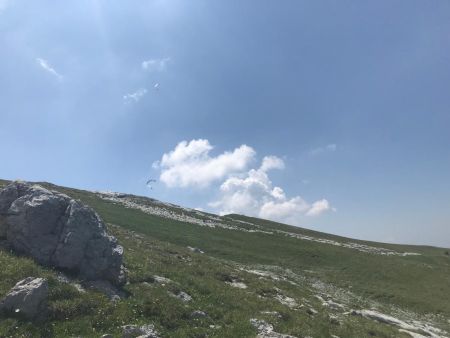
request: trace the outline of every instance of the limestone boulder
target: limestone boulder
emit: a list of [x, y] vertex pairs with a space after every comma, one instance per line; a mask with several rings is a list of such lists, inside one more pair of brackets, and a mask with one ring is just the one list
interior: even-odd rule
[[22, 316], [28, 319], [36, 319], [45, 315], [47, 309], [48, 289], [48, 282], [42, 278], [29, 277], [18, 282], [0, 302], [0, 312], [7, 313], [13, 313], [19, 316]]
[[89, 207], [63, 194], [45, 188], [41, 186], [22, 182], [14, 182], [0, 191], [0, 235], [15, 252], [32, 257], [41, 264], [57, 268], [74, 273], [81, 279], [90, 280], [106, 280], [115, 285], [122, 285], [126, 281], [122, 264], [123, 249], [117, 242], [116, 238], [107, 234], [105, 225], [98, 215]]

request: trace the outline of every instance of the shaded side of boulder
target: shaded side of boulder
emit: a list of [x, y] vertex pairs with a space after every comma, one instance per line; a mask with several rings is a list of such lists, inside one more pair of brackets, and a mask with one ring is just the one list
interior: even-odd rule
[[47, 280], [40, 278], [29, 277], [18, 282], [0, 302], [0, 312], [7, 313], [13, 313], [17, 315], [22, 316], [28, 319], [36, 319], [44, 317], [47, 310], [48, 288]]
[[0, 192], [0, 236], [4, 238], [14, 251], [32, 257], [41, 264], [73, 272], [83, 279], [90, 280], [106, 280], [116, 285], [121, 285], [126, 281], [122, 264], [123, 249], [114, 237], [107, 234], [105, 225], [98, 215], [89, 207], [63, 194], [48, 190], [38, 185], [33, 185], [23, 182], [13, 182]]

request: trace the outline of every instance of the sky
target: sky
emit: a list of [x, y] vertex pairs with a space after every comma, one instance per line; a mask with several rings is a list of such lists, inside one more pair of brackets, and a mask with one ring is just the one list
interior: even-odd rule
[[[238, 213], [265, 218], [348, 237], [386, 242], [450, 246], [450, 2], [446, 0], [311, 1], [235, 0], [219, 1], [203, 0], [80, 0], [52, 1], [0, 0], [0, 178], [44, 181], [83, 189], [128, 192], [220, 214]], [[157, 180], [147, 186], [147, 179]]]

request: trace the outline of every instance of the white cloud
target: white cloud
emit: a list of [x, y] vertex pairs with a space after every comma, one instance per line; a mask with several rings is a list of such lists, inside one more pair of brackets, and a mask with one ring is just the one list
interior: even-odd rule
[[153, 164], [153, 168], [161, 170], [160, 181], [164, 183], [169, 187], [206, 187], [216, 181], [222, 182], [219, 188], [219, 198], [207, 205], [222, 215], [233, 213], [243, 214], [282, 222], [295, 225], [302, 225], [307, 218], [320, 215], [328, 211], [335, 210], [325, 198], [312, 203], [308, 203], [300, 196], [288, 197], [282, 187], [274, 186], [269, 177], [270, 170], [281, 170], [285, 169], [285, 163], [281, 158], [274, 156], [268, 156], [264, 157], [258, 169], [247, 169], [248, 165], [254, 158], [256, 154], [254, 150], [246, 145], [242, 145], [231, 152], [225, 152], [215, 157], [209, 156], [213, 146], [205, 139], [180, 142], [172, 151], [163, 155], [161, 160]]
[[37, 58], [36, 61], [40, 67], [57, 78], [60, 82], [61, 80], [62, 82], [63, 76], [56, 71], [48, 62], [48, 61], [41, 58]]
[[231, 152], [225, 152], [215, 157], [210, 157], [210, 152], [213, 148], [208, 140], [198, 139], [199, 140], [184, 141], [180, 142], [171, 152], [164, 154], [160, 162], [154, 163], [153, 167], [161, 169], [160, 180], [169, 187], [187, 187], [191, 186], [202, 187], [206, 187], [215, 181], [220, 180], [233, 173], [243, 172], [253, 158], [255, 154], [254, 150], [246, 145], [242, 145]]
[[230, 177], [220, 186], [221, 198], [217, 201], [210, 203], [209, 206], [218, 210], [220, 214], [238, 213], [296, 225], [300, 225], [305, 218], [309, 216], [317, 216], [331, 209], [329, 202], [324, 199], [310, 204], [299, 196], [288, 198], [282, 188], [273, 185], [267, 173], [271, 169], [284, 169], [284, 162], [280, 159], [274, 156], [264, 157], [260, 169], [253, 169], [249, 171], [243, 176]]
[[325, 146], [316, 148], [311, 150], [310, 153], [312, 155], [317, 155], [326, 152], [333, 152], [337, 150], [337, 144], [332, 143], [334, 144], [329, 144]]
[[293, 224], [299, 224], [302, 216], [308, 213], [310, 207], [307, 202], [302, 199], [302, 198], [298, 196], [290, 199], [285, 199], [278, 201], [269, 201], [263, 204], [258, 215], [259, 217], [273, 220]]
[[160, 72], [165, 71], [168, 63], [169, 63], [170, 59], [171, 58], [162, 58], [160, 59], [152, 59], [145, 61], [142, 62], [141, 66], [144, 71], [151, 72]]
[[136, 92], [124, 95], [122, 99], [126, 102], [125, 103], [133, 102], [138, 102], [144, 96], [147, 94], [147, 89], [143, 88], [141, 88], [136, 91]]
[[327, 211], [331, 210], [331, 209], [335, 211], [334, 207], [333, 209], [332, 209], [328, 201], [326, 199], [322, 199], [313, 203], [309, 210], [307, 211], [306, 215], [309, 216], [316, 216], [321, 214]]
[[265, 172], [272, 169], [284, 169], [285, 165], [282, 159], [279, 158], [275, 156], [267, 156], [265, 157], [264, 157], [260, 170], [264, 171]]

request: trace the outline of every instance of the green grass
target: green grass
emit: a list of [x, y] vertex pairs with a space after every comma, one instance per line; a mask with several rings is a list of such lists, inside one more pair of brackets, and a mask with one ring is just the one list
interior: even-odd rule
[[[0, 319], [0, 337], [68, 337], [72, 336], [99, 337], [105, 333], [120, 334], [120, 325], [153, 323], [164, 337], [255, 337], [256, 331], [249, 323], [250, 318], [264, 319], [275, 325], [276, 331], [300, 337], [329, 337], [333, 334], [342, 337], [403, 337], [396, 328], [324, 308], [315, 296], [319, 292], [311, 285], [316, 281], [320, 281], [341, 293], [350, 293], [351, 308], [366, 308], [373, 304], [388, 312], [396, 308], [416, 313], [420, 319], [432, 316], [437, 326], [449, 331], [450, 305], [450, 259], [441, 248], [385, 244], [358, 241], [363, 244], [392, 249], [400, 252], [409, 251], [420, 252], [422, 256], [383, 256], [365, 253], [350, 249], [276, 235], [204, 227], [150, 215], [103, 200], [91, 192], [46, 185], [91, 205], [108, 224], [110, 230], [125, 248], [125, 264], [129, 272], [129, 283], [125, 287], [129, 297], [113, 304], [101, 294], [91, 291], [80, 293], [73, 286], [59, 282], [54, 271], [39, 266], [31, 260], [0, 250], [0, 295], [4, 294], [20, 279], [29, 276], [43, 276], [49, 279], [51, 294], [49, 303], [50, 313], [48, 322], [36, 324], [24, 322], [17, 318]], [[223, 219], [237, 226], [245, 226], [233, 220], [238, 219], [255, 223], [266, 229], [276, 229], [340, 241], [349, 241], [344, 238], [243, 216], [234, 215]], [[275, 269], [293, 277], [288, 281], [278, 281], [239, 270], [240, 266], [257, 267], [268, 270]], [[298, 308], [292, 309], [274, 299], [275, 287], [284, 295], [294, 298], [299, 304]], [[231, 275], [246, 283], [248, 289], [237, 289], [224, 283]], [[192, 302], [184, 303], [168, 294], [182, 290], [193, 297]], [[153, 275], [168, 277], [174, 282], [163, 286], [154, 282]], [[205, 318], [191, 318], [193, 310], [203, 310], [209, 315]], [[206, 254], [195, 254], [186, 249], [187, 246], [200, 247]], [[341, 325], [332, 324], [329, 314], [338, 315]], [[312, 316], [306, 312], [309, 307], [316, 309], [319, 314]], [[261, 314], [261, 311], [277, 311], [279, 316]]]

